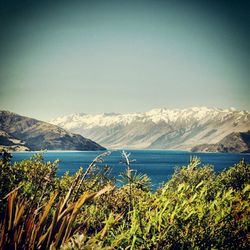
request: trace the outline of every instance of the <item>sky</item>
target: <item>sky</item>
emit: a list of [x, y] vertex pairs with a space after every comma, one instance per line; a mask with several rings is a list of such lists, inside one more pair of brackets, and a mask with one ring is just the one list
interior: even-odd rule
[[250, 110], [250, 29], [250, 4], [248, 0], [195, 1], [125, 0], [101, 1], [70, 1], [0, 0], [0, 110], [7, 110], [42, 120], [46, 120], [63, 115], [82, 112], [92, 114], [108, 112], [124, 113], [131, 112], [144, 112], [153, 108], [182, 108], [201, 106], [225, 108], [234, 107], [238, 109]]

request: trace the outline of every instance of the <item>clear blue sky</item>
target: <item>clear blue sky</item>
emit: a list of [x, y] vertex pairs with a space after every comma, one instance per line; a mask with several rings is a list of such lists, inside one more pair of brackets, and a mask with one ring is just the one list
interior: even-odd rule
[[122, 113], [129, 112], [142, 112], [156, 107], [179, 108], [194, 106], [227, 107], [250, 110], [249, 37], [249, 7], [246, 1], [221, 1], [219, 6], [216, 1], [118, 1], [56, 1], [52, 4], [48, 1], [6, 1], [1, 2], [1, 21], [0, 98], [0, 108], [36, 118], [46, 120], [61, 115], [78, 112], [91, 113], [114, 112]]

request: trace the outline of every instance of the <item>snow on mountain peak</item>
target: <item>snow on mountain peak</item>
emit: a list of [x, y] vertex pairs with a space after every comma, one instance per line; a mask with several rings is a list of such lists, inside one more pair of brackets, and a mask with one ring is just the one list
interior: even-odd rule
[[241, 111], [231, 108], [225, 109], [202, 107], [190, 107], [192, 108], [180, 109], [156, 108], [143, 113], [130, 113], [126, 114], [106, 113], [93, 115], [80, 113], [56, 118], [50, 122], [72, 132], [81, 134], [98, 142], [107, 147], [116, 148], [120, 148], [124, 147], [131, 148], [174, 148], [189, 149], [195, 145], [205, 143], [216, 143], [232, 132], [242, 132], [250, 130], [250, 113], [246, 111]]
[[192, 108], [179, 109], [156, 108], [143, 113], [133, 113], [123, 114], [111, 113], [107, 113], [92, 115], [83, 113], [79, 113], [66, 116], [59, 117], [54, 119], [49, 122], [63, 127], [67, 129], [71, 130], [77, 127], [81, 124], [87, 129], [94, 127], [105, 127], [115, 125], [127, 125], [135, 121], [140, 121], [142, 122], [151, 121], [155, 123], [158, 123], [162, 121], [167, 123], [170, 122], [175, 122], [178, 120], [184, 120], [188, 121], [195, 120], [198, 122], [202, 122], [204, 120], [210, 119], [216, 116], [221, 115], [221, 116], [235, 112], [237, 112], [237, 110], [233, 108], [228, 109], [224, 109], [201, 107], [190, 107]]

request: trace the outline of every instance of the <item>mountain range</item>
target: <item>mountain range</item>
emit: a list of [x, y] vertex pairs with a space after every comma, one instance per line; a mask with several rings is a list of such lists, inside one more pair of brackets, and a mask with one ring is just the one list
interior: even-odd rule
[[74, 133], [68, 132], [64, 129], [54, 125], [41, 121], [27, 117], [16, 114], [8, 111], [0, 111], [0, 147], [11, 150], [16, 151], [39, 150], [82, 150], [80, 151], [89, 150], [105, 150], [105, 148], [91, 140], [87, 139], [80, 135]]
[[[95, 141], [106, 147], [115, 149], [119, 148], [138, 149], [172, 149], [200, 151], [209, 151], [209, 146], [212, 151], [248, 152], [249, 148], [248, 141], [242, 141], [242, 134], [250, 132], [250, 113], [244, 110], [211, 108], [203, 107], [195, 107], [184, 109], [171, 109], [163, 108], [155, 109], [142, 113], [132, 113], [124, 114], [108, 113], [93, 115], [81, 113], [58, 117], [48, 122], [61, 127], [73, 133], [78, 133]], [[223, 147], [223, 142], [229, 144], [237, 139], [241, 140], [241, 146], [229, 149]], [[249, 140], [248, 136], [243, 137]], [[216, 144], [221, 146], [216, 148]]]

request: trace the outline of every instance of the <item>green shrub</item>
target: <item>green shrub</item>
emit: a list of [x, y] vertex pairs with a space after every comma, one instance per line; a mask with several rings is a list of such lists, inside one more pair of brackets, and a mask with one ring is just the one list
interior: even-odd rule
[[[130, 166], [129, 154], [123, 152], [126, 162], [126, 170], [121, 175], [123, 183], [122, 187], [112, 188], [113, 180], [108, 177], [109, 167], [99, 168], [97, 164], [103, 156], [97, 157], [85, 170], [81, 169], [71, 176], [67, 173], [60, 178], [56, 177], [57, 163], [44, 162], [41, 155], [36, 156], [31, 159], [12, 164], [9, 157], [0, 160], [0, 182], [1, 194], [0, 205], [1, 209], [0, 218], [0, 247], [9, 249], [15, 246], [24, 249], [54, 248], [69, 249], [249, 249], [250, 209], [249, 205], [250, 191], [250, 165], [243, 161], [219, 174], [215, 173], [212, 166], [207, 165], [202, 166], [198, 158], [193, 158], [188, 166], [177, 169], [172, 178], [167, 182], [155, 193], [150, 192], [149, 179], [146, 175], [137, 175]], [[98, 196], [98, 200], [93, 198]]]
[[218, 177], [218, 181], [219, 181], [222, 187], [226, 188], [230, 188], [230, 187], [238, 191], [240, 191], [248, 184], [250, 184], [250, 164], [248, 164], [243, 160], [240, 161], [240, 162], [236, 164], [232, 167], [227, 170], [220, 173]]

